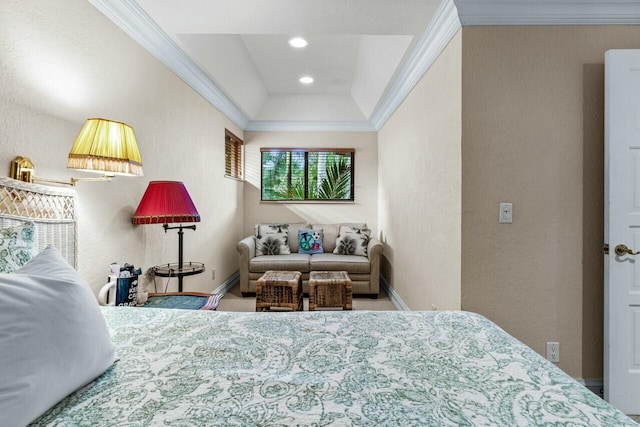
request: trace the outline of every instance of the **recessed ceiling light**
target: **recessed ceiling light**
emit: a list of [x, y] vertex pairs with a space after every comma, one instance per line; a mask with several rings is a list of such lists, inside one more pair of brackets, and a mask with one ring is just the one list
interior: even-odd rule
[[293, 47], [298, 48], [302, 48], [307, 46], [308, 44], [308, 42], [304, 39], [300, 37], [295, 37], [289, 40], [289, 44]]
[[299, 81], [304, 84], [310, 84], [314, 82], [314, 80], [312, 77], [308, 76], [304, 76], [300, 78]]

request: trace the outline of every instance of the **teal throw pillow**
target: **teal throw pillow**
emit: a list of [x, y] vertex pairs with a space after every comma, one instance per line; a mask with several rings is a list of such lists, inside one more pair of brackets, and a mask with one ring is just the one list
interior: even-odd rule
[[322, 239], [323, 237], [322, 230], [308, 229], [299, 229], [298, 232], [299, 248], [298, 252], [304, 254], [314, 254], [323, 253]]

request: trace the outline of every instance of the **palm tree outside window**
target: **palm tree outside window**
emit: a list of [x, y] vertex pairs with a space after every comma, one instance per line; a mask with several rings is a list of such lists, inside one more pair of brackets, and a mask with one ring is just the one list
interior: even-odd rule
[[261, 155], [261, 201], [354, 201], [354, 149], [333, 149], [261, 148]]

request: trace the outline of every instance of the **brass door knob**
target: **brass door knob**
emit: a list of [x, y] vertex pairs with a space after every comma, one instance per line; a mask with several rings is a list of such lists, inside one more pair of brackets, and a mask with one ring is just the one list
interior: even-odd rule
[[640, 252], [634, 252], [634, 251], [623, 244], [618, 244], [615, 248], [614, 252], [615, 250], [616, 255], [621, 256], [626, 254], [631, 255], [636, 255], [640, 254]]

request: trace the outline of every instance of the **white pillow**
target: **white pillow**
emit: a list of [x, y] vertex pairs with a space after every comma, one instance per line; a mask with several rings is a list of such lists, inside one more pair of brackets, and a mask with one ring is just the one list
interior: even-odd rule
[[21, 269], [12, 274], [0, 274], [0, 412], [3, 426], [24, 426], [35, 419], [72, 392], [90, 382], [103, 373], [114, 362], [115, 352], [104, 318], [92, 292], [82, 278], [63, 258], [55, 247], [48, 246]]

